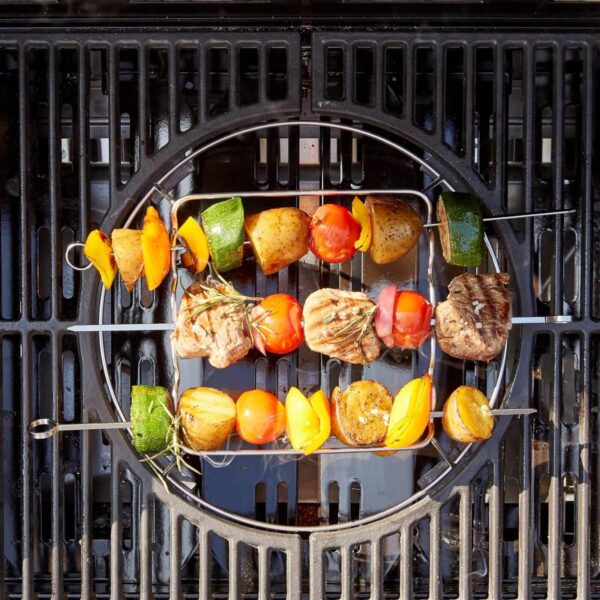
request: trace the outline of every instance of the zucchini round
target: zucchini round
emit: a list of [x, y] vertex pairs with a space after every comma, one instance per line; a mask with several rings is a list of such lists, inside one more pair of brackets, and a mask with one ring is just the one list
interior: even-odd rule
[[244, 226], [244, 211], [241, 198], [235, 197], [214, 204], [203, 211], [201, 215], [202, 223], [207, 239], [214, 267], [220, 272], [228, 271], [240, 267], [243, 260]]
[[167, 389], [160, 386], [151, 386], [139, 385], [132, 386], [130, 416], [133, 435], [133, 443], [136, 450], [141, 453], [155, 454], [163, 451], [170, 445], [173, 420], [170, 405], [170, 398]]
[[448, 264], [466, 267], [477, 267], [481, 265], [483, 258], [483, 217], [481, 205], [478, 199], [471, 194], [455, 192], [443, 192], [440, 196], [437, 203], [437, 217], [440, 223], [439, 230], [440, 241], [444, 258]]

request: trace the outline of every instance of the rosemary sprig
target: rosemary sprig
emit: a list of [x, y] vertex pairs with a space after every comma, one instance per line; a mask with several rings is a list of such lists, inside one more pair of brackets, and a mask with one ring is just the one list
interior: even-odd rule
[[[162, 400], [158, 400], [162, 408], [167, 414], [169, 418], [169, 426], [165, 440], [167, 444], [164, 450], [139, 460], [143, 463], [147, 461], [167, 491], [168, 491], [167, 483], [165, 478], [172, 469], [176, 466], [179, 472], [182, 473], [184, 467], [201, 476], [201, 472], [187, 462], [183, 457], [184, 450], [181, 442], [179, 433], [180, 429], [180, 415], [174, 415], [167, 405]], [[164, 456], [173, 456], [174, 460], [163, 469], [158, 468], [154, 461]]]
[[254, 297], [243, 295], [231, 284], [218, 275], [218, 281], [211, 276], [207, 278], [205, 283], [200, 283], [199, 286], [204, 294], [202, 297], [187, 290], [185, 293], [195, 300], [191, 315], [196, 316], [209, 309], [222, 304], [229, 304], [233, 307], [240, 307], [249, 302], [261, 301], [263, 297]]
[[[342, 336], [340, 341], [345, 341], [350, 338], [355, 338], [354, 347], [361, 347], [361, 343], [364, 337], [370, 332], [377, 307], [376, 305], [368, 310], [360, 314], [333, 333], [334, 337]], [[322, 322], [327, 325], [336, 319], [336, 313], [331, 313], [323, 318]]]

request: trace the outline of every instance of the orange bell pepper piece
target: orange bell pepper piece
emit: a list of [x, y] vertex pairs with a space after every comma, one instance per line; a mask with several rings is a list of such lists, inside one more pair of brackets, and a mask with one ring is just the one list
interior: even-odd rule
[[297, 450], [301, 450], [307, 455], [320, 448], [329, 437], [331, 432], [330, 406], [326, 394], [321, 390], [317, 391], [308, 398], [296, 387], [292, 387], [289, 391], [285, 402], [287, 435], [293, 448]]
[[144, 270], [149, 290], [154, 290], [160, 285], [170, 270], [171, 256], [171, 245], [169, 235], [165, 226], [157, 211], [153, 206], [149, 206], [145, 214], [141, 239]]
[[385, 443], [386, 447], [400, 448], [412, 446], [420, 439], [429, 423], [434, 391], [432, 379], [428, 373], [419, 378], [414, 379], [401, 388], [394, 400], [390, 416]]
[[107, 290], [111, 287], [117, 272], [117, 266], [113, 255], [111, 242], [107, 235], [100, 230], [97, 229], [90, 232], [86, 240], [84, 247], [84, 254], [87, 258], [98, 271], [104, 286]]
[[182, 255], [182, 264], [194, 273], [200, 273], [205, 269], [209, 258], [209, 248], [207, 238], [202, 228], [196, 220], [190, 216], [179, 228], [177, 232], [178, 237], [183, 241], [188, 251]]

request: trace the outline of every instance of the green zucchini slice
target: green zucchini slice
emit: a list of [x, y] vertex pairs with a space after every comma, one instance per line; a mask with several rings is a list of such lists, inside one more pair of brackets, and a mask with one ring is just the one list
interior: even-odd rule
[[170, 406], [170, 398], [167, 389], [159, 386], [151, 386], [139, 385], [132, 386], [130, 415], [133, 435], [133, 443], [136, 450], [141, 453], [155, 454], [163, 451], [169, 446], [173, 419]]
[[478, 199], [471, 194], [455, 192], [443, 192], [440, 196], [437, 203], [437, 218], [440, 223], [439, 230], [440, 240], [444, 258], [448, 264], [466, 267], [477, 267], [482, 264], [484, 243], [483, 238], [483, 215], [481, 205]]
[[225, 272], [241, 266], [243, 259], [244, 227], [244, 211], [241, 198], [236, 197], [213, 204], [202, 212], [201, 217], [204, 230], [206, 234], [213, 263], [218, 272]]

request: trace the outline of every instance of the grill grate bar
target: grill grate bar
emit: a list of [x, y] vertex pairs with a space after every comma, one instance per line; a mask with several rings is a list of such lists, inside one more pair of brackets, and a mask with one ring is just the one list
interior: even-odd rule
[[[556, 210], [564, 208], [563, 183], [563, 171], [564, 113], [564, 46], [554, 46], [553, 51], [554, 76], [553, 87], [554, 94], [553, 103], [553, 130], [552, 134], [553, 140], [552, 146], [553, 154], [553, 177], [552, 188]], [[563, 239], [564, 215], [556, 215], [554, 219], [555, 227], [554, 243], [555, 247], [554, 258], [553, 286], [554, 290], [553, 307], [562, 309], [563, 305]]]
[[344, 546], [339, 549], [341, 560], [341, 565], [340, 582], [341, 586], [340, 597], [346, 599], [346, 598], [350, 599], [354, 598], [353, 590], [352, 569], [352, 560], [351, 547], [347, 546]]
[[148, 88], [147, 69], [147, 46], [141, 45], [138, 50], [138, 64], [139, 68], [138, 77], [138, 103], [139, 125], [138, 129], [139, 139], [139, 160], [141, 161], [149, 153], [148, 138], [148, 103], [147, 92]]
[[429, 538], [430, 544], [430, 554], [429, 558], [430, 562], [429, 573], [429, 596], [430, 600], [439, 600], [442, 594], [441, 585], [441, 567], [440, 563], [441, 551], [441, 512], [439, 504], [430, 514], [430, 534]]
[[[58, 439], [52, 440], [52, 544], [52, 563], [51, 567], [53, 588], [60, 594], [63, 589], [63, 572], [62, 567], [64, 547], [63, 540], [62, 506], [63, 474], [63, 462], [61, 454], [62, 446], [62, 436], [54, 436]], [[62, 411], [62, 398], [60, 380], [59, 356], [61, 355], [59, 345], [59, 333], [54, 332], [51, 337], [51, 346], [52, 392], [54, 400], [53, 405], [53, 418], [59, 418]]]
[[[533, 510], [532, 504], [533, 498], [531, 487], [533, 480], [532, 449], [530, 443], [524, 442], [523, 447], [522, 474], [522, 485], [519, 494], [519, 553], [518, 576], [518, 599], [527, 600], [530, 596], [530, 588], [531, 568], [533, 556], [533, 551], [531, 529]], [[523, 419], [523, 439], [528, 440], [531, 430], [530, 417], [526, 415]]]
[[258, 546], [258, 579], [259, 585], [258, 596], [258, 600], [268, 600], [270, 595], [269, 557], [269, 549], [265, 546]]
[[228, 539], [229, 555], [229, 575], [228, 579], [229, 587], [228, 589], [229, 593], [228, 598], [232, 600], [237, 600], [241, 597], [239, 575], [240, 577], [239, 558], [239, 550], [241, 546], [239, 542], [235, 539]]
[[413, 585], [412, 576], [412, 548], [413, 544], [412, 523], [407, 526], [402, 528], [400, 536], [400, 598], [412, 598], [413, 594], [412, 585]]
[[[592, 383], [591, 379], [592, 365], [590, 360], [593, 350], [589, 336], [585, 336], [582, 341], [582, 382], [579, 399], [579, 469], [577, 491], [577, 562], [578, 568], [577, 597], [581, 599], [590, 597], [590, 501], [591, 487], [590, 477], [591, 465], [591, 419], [590, 404], [592, 396]], [[582, 253], [588, 259], [582, 261], [581, 283], [583, 287], [580, 292], [582, 314], [587, 318], [591, 313], [591, 293], [592, 289], [591, 268], [592, 246], [592, 229], [589, 218], [592, 213], [591, 167], [593, 136], [593, 48], [588, 43], [584, 47], [584, 82], [583, 86], [582, 132], [584, 140], [583, 179], [583, 213], [587, 218], [582, 219]]]
[[87, 236], [89, 221], [89, 183], [88, 179], [89, 141], [89, 131], [88, 126], [89, 120], [88, 99], [88, 85], [89, 85], [87, 64], [88, 54], [84, 45], [79, 46], [78, 61], [79, 61], [78, 80], [78, 115], [79, 119], [78, 130], [79, 151], [77, 160], [79, 165], [79, 207], [80, 229], [82, 239]]
[[113, 453], [111, 476], [111, 519], [110, 542], [110, 597], [117, 600], [123, 597], [123, 587], [121, 563], [122, 563], [121, 520], [120, 508], [121, 504], [120, 481], [120, 466], [114, 458]]
[[[531, 45], [525, 45], [523, 49], [524, 57], [524, 67], [525, 73], [523, 79], [523, 84], [525, 91], [523, 125], [523, 142], [524, 146], [523, 151], [524, 175], [524, 212], [533, 211], [534, 160], [534, 136], [535, 114], [534, 110], [535, 76], [534, 49]], [[526, 231], [531, 232], [533, 225], [530, 223]]]
[[[82, 501], [81, 544], [81, 577], [82, 597], [89, 597], [92, 586], [92, 561], [91, 550], [92, 530], [91, 532], [92, 519], [90, 501], [93, 496], [91, 472], [91, 454], [90, 449], [92, 438], [91, 432], [83, 431], [81, 435], [82, 452], [81, 457], [81, 481]], [[86, 423], [88, 420], [87, 411], [84, 411]]]
[[474, 49], [470, 44], [465, 44], [464, 47], [465, 96], [465, 111], [464, 115], [465, 125], [465, 154], [468, 165], [472, 168], [474, 161], [474, 137], [473, 133], [474, 127]]
[[495, 167], [494, 171], [496, 195], [495, 196], [501, 205], [506, 196], [506, 141], [503, 129], [505, 125], [505, 117], [506, 107], [504, 98], [505, 92], [505, 55], [504, 46], [498, 46], [494, 48], [495, 56], [495, 83], [494, 88], [495, 92], [494, 103], [494, 163]]
[[169, 92], [168, 96], [169, 108], [169, 140], [171, 141], [179, 135], [179, 95], [177, 71], [177, 45], [170, 44], [168, 47], [168, 70]]
[[[31, 385], [31, 338], [26, 332], [21, 338], [22, 366], [21, 391], [22, 405], [21, 409], [22, 491], [22, 528], [21, 532], [22, 554], [21, 575], [23, 596], [28, 598], [33, 596], [33, 552], [31, 536], [32, 529], [31, 514], [32, 483], [31, 478], [31, 448], [27, 427], [30, 417], [32, 392]], [[30, 253], [28, 221], [29, 191], [29, 156], [28, 121], [27, 58], [25, 45], [21, 44], [19, 48], [19, 110], [20, 118], [19, 125], [20, 183], [21, 259], [21, 309], [23, 315], [30, 316], [30, 281], [28, 269]]]
[[[199, 550], [199, 574], [198, 572], [199, 579], [198, 594], [199, 600], [208, 600], [211, 596], [210, 584], [211, 570], [211, 555], [209, 545], [209, 538], [210, 532], [202, 525], [198, 528]], [[176, 590], [171, 587], [171, 597], [175, 597]]]
[[502, 555], [503, 541], [502, 514], [503, 500], [502, 483], [503, 479], [501, 450], [499, 444], [495, 449], [491, 458], [492, 484], [489, 489], [489, 584], [489, 598], [500, 598], [502, 593], [501, 585], [502, 577]]
[[549, 465], [548, 472], [550, 476], [550, 486], [548, 494], [548, 592], [549, 597], [560, 597], [561, 577], [560, 567], [561, 563], [561, 537], [563, 517], [562, 512], [562, 493], [561, 428], [562, 406], [561, 349], [561, 336], [555, 333], [553, 337], [553, 352], [554, 366], [552, 396], [550, 418], [551, 430], [549, 438]]
[[371, 550], [370, 575], [370, 600], [377, 600], [383, 596], [383, 579], [382, 556], [382, 542], [381, 538], [372, 539], [370, 546]]
[[181, 544], [182, 540], [181, 535], [181, 519], [177, 513], [173, 508], [169, 508], [169, 576], [169, 582], [170, 600], [176, 600], [181, 597], [182, 592], [181, 585]]
[[459, 522], [459, 538], [461, 542], [459, 546], [459, 599], [466, 600], [472, 597], [471, 590], [471, 579], [470, 574], [472, 563], [472, 500], [470, 487], [466, 486], [461, 488], [460, 495]]
[[119, 154], [119, 127], [118, 84], [118, 58], [120, 46], [116, 45], [108, 48], [108, 58], [109, 80], [108, 90], [109, 102], [109, 154], [110, 162], [109, 166], [110, 188], [110, 202], [111, 208], [115, 208], [115, 197], [120, 186], [120, 168], [121, 162]]
[[152, 562], [152, 524], [154, 521], [153, 496], [142, 494], [142, 502], [139, 529], [139, 537], [138, 541], [140, 548], [139, 576], [140, 584], [140, 594], [142, 598], [150, 597], [152, 590], [153, 575]]

